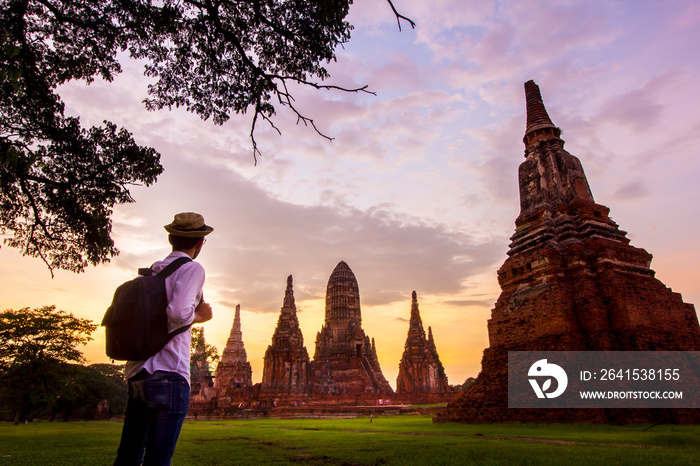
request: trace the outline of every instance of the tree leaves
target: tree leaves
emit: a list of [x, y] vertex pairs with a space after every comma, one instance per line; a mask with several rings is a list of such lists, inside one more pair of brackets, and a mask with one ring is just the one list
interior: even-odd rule
[[78, 347], [92, 340], [91, 334], [97, 327], [90, 320], [77, 318], [71, 314], [58, 310], [53, 305], [32, 309], [6, 310], [0, 313], [0, 394], [5, 402], [13, 404], [17, 413], [15, 421], [25, 418], [43, 407], [51, 404], [63, 385], [61, 381], [65, 375], [66, 363], [73, 362], [81, 363], [85, 360]]
[[4, 0], [0, 20], [0, 34], [3, 38], [0, 68], [4, 73], [0, 82], [0, 234], [8, 235], [3, 242], [29, 256], [42, 258], [52, 272], [58, 268], [80, 273], [88, 265], [106, 262], [118, 252], [111, 237], [111, 216], [114, 205], [133, 201], [129, 193], [130, 185], [151, 185], [163, 170], [159, 155], [154, 149], [137, 145], [128, 131], [109, 122], [100, 127], [82, 128], [79, 119], [64, 116], [64, 105], [56, 91], [57, 86], [71, 80], [80, 79], [91, 82], [96, 75], [109, 80], [122, 69], [116, 58], [119, 50], [126, 48], [134, 33], [124, 28], [137, 7], [121, 9], [120, 4], [134, 3], [102, 0], [79, 2], [39, 0], [33, 1]]
[[[145, 62], [145, 73], [156, 81], [147, 88], [146, 108], [150, 110], [180, 107], [221, 125], [233, 114], [252, 113], [250, 137], [255, 163], [260, 152], [255, 139], [256, 124], [261, 120], [275, 127], [276, 106], [286, 107], [297, 116], [297, 122], [312, 127], [319, 135], [331, 139], [319, 130], [314, 121], [295, 106], [290, 84], [303, 84], [314, 88], [371, 93], [366, 87], [346, 88], [322, 83], [330, 76], [324, 65], [335, 59], [335, 47], [349, 40], [352, 26], [345, 20], [352, 0], [98, 0], [0, 0], [0, 207], [0, 234], [10, 234], [5, 243], [21, 250], [23, 254], [41, 258], [51, 270], [59, 268], [81, 273], [87, 265], [106, 262], [118, 252], [111, 238], [111, 215], [114, 205], [132, 201], [128, 188], [134, 185], [151, 185], [163, 170], [156, 150], [137, 145], [128, 131], [106, 121], [102, 127], [82, 128], [79, 119], [64, 117], [64, 105], [56, 91], [58, 86], [74, 79], [91, 83], [98, 76], [110, 82], [121, 70], [120, 51]], [[398, 14], [389, 0], [398, 21], [408, 19]]]
[[16, 311], [12, 310], [7, 310], [0, 313], [0, 367], [9, 367], [15, 365], [30, 364], [37, 361], [46, 360], [51, 360], [63, 362], [85, 362], [82, 353], [77, 347], [83, 345], [92, 340], [91, 334], [97, 327], [91, 320], [79, 318], [63, 311], [57, 310], [55, 305], [32, 309], [23, 308]]

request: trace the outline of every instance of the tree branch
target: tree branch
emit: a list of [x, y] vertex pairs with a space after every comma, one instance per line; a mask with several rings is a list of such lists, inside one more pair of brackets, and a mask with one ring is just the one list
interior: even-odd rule
[[54, 278], [53, 268], [51, 264], [44, 255], [40, 247], [35, 242], [34, 235], [34, 231], [37, 226], [41, 226], [48, 239], [52, 240], [53, 238], [44, 221], [42, 221], [39, 210], [34, 197], [25, 183], [23, 179], [20, 178], [20, 187], [29, 200], [34, 214], [34, 222], [31, 227], [31, 232], [27, 239], [27, 244], [25, 250], [25, 254], [29, 254], [29, 248], [32, 244], [39, 256], [47, 266], [51, 274], [51, 278]]
[[354, 93], [358, 93], [362, 92], [376, 96], [376, 92], [368, 90], [368, 84], [358, 88], [347, 88], [335, 85], [329, 85], [321, 84], [314, 82], [291, 76], [273, 75], [265, 75], [270, 78], [282, 80], [280, 81], [285, 82], [289, 80], [302, 84], [307, 85], [319, 90], [323, 89], [328, 90], [339, 90], [345, 92]]
[[85, 21], [79, 19], [75, 16], [66, 16], [51, 2], [44, 0], [35, 0], [40, 4], [50, 11], [58, 21], [82, 28], [89, 31], [95, 31], [95, 29], [103, 27], [114, 30], [119, 28], [115, 28], [113, 24], [105, 20], [98, 15], [93, 10], [89, 9], [90, 5], [88, 1], [80, 5], [91, 13], [90, 18], [98, 18], [97, 20]]
[[258, 116], [261, 116], [264, 120], [268, 122], [273, 129], [275, 129], [281, 136], [281, 131], [276, 126], [272, 120], [263, 113], [260, 109], [260, 102], [258, 102], [253, 119], [251, 126], [250, 138], [251, 138], [253, 149], [254, 165], [257, 166], [257, 156], [262, 156], [262, 152], [258, 149], [257, 142], [254, 135], [255, 130]]
[[398, 25], [399, 31], [401, 31], [401, 21], [402, 19], [406, 21], [410, 24], [412, 29], [415, 29], [416, 25], [414, 21], [409, 18], [405, 16], [400, 14], [395, 7], [392, 2], [392, 0], [387, 0], [396, 17]]

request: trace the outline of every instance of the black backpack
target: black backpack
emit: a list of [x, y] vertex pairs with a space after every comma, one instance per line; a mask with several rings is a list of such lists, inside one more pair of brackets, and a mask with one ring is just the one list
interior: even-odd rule
[[159, 351], [175, 336], [187, 330], [190, 326], [184, 326], [168, 334], [166, 309], [168, 304], [164, 279], [185, 263], [192, 260], [188, 257], [181, 257], [168, 264], [158, 275], [151, 268], [139, 269], [140, 276], [122, 284], [116, 290], [111, 304], [107, 310], [101, 323], [106, 329], [106, 355], [115, 360], [138, 361], [148, 359]]

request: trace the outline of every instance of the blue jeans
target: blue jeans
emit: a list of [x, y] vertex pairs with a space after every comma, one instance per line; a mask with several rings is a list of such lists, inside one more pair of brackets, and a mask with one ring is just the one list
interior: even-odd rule
[[150, 374], [145, 370], [128, 380], [129, 394], [120, 445], [118, 449], [115, 465], [138, 465], [142, 464], [147, 465], [170, 465], [179, 434], [189, 409], [189, 400], [190, 388], [188, 383], [183, 377], [176, 373], [160, 371]]

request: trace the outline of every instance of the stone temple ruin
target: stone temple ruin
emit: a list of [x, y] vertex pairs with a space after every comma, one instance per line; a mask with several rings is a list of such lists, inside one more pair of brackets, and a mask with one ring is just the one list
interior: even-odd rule
[[[293, 287], [293, 276], [288, 277], [282, 306], [276, 327], [264, 357], [262, 383], [252, 384], [251, 376], [252, 372], [243, 343], [241, 327], [240, 306], [237, 306], [232, 329], [217, 370], [212, 390], [207, 391], [208, 395], [191, 400], [192, 410], [199, 413], [233, 414], [239, 407], [258, 407], [267, 408], [278, 406], [337, 405], [375, 404], [380, 400], [398, 399], [382, 373], [374, 340], [365, 334], [362, 325], [359, 288], [357, 280], [347, 263], [341, 261], [330, 275], [327, 287], [324, 324], [316, 336], [314, 359], [310, 360], [298, 319]], [[426, 339], [414, 291], [410, 323], [404, 355], [400, 364], [398, 401], [443, 401], [447, 399], [449, 390], [444, 369], [439, 359], [431, 331]]]
[[[531, 80], [525, 84], [527, 119], [525, 134], [525, 160], [519, 167], [520, 211], [507, 258], [497, 274], [501, 292], [488, 322], [489, 347], [484, 350], [481, 371], [474, 384], [436, 416], [435, 420], [474, 423], [505, 422], [601, 422], [624, 423], [654, 422], [662, 417], [667, 422], [700, 422], [699, 410], [675, 409], [508, 409], [508, 351], [700, 351], [700, 328], [694, 306], [660, 282], [650, 267], [652, 256], [646, 250], [632, 246], [626, 235], [610, 217], [608, 207], [595, 203], [580, 160], [565, 150], [560, 129], [553, 124], [545, 108], [538, 86]], [[415, 291], [412, 296], [410, 324], [397, 378], [397, 394], [392, 391], [379, 366], [375, 343], [362, 329], [359, 289], [355, 275], [345, 262], [339, 263], [328, 280], [324, 325], [316, 337], [314, 359], [310, 361], [296, 315], [291, 275], [288, 280], [278, 324], [264, 358], [263, 383], [250, 386], [250, 371], [242, 341], [238, 307], [231, 334], [216, 374], [215, 393], [208, 403], [224, 416], [227, 409], [235, 405], [274, 406], [277, 402], [310, 405], [321, 403], [328, 405], [359, 404], [389, 396], [403, 403], [454, 399], [455, 392], [448, 394], [447, 380], [429, 327], [426, 339]]]
[[280, 395], [305, 395], [309, 390], [309, 358], [297, 316], [297, 312], [293, 292], [293, 280], [291, 274], [287, 280], [287, 287], [277, 326], [264, 356], [264, 365], [262, 381], [262, 392]]
[[235, 312], [233, 324], [228, 340], [216, 369], [214, 383], [214, 387], [218, 396], [223, 398], [240, 397], [240, 395], [248, 392], [252, 386], [252, 369], [248, 360], [242, 337], [240, 313], [240, 305], [237, 305]]
[[650, 266], [652, 256], [646, 250], [630, 245], [626, 235], [608, 215], [608, 207], [595, 203], [580, 161], [565, 150], [560, 129], [553, 124], [545, 109], [538, 86], [530, 80], [525, 85], [527, 113], [527, 125], [524, 138], [526, 159], [519, 167], [520, 212], [506, 261], [498, 271], [498, 280], [502, 290], [488, 323], [489, 347], [484, 351], [481, 372], [473, 386], [436, 418], [437, 421], [456, 421], [472, 423], [515, 421], [532, 422], [650, 422], [661, 414], [670, 422], [687, 422], [689, 416], [698, 416], [692, 410], [586, 409], [507, 409], [507, 351], [585, 351], [590, 350], [645, 351], [700, 351], [700, 329], [694, 307], [658, 280]]
[[319, 394], [348, 395], [360, 395], [366, 392], [392, 396], [393, 390], [384, 377], [380, 368], [374, 340], [366, 336], [362, 328], [359, 288], [355, 275], [345, 262], [341, 261], [330, 276], [327, 287], [324, 325], [317, 335], [314, 359], [311, 365], [312, 373], [312, 392]]
[[419, 309], [416, 292], [413, 290], [409, 328], [404, 350], [399, 366], [399, 373], [397, 378], [396, 391], [397, 395], [406, 395], [413, 400], [420, 399], [426, 403], [443, 400], [443, 395], [449, 392], [448, 380], [438, 354], [430, 326], [426, 337]]

